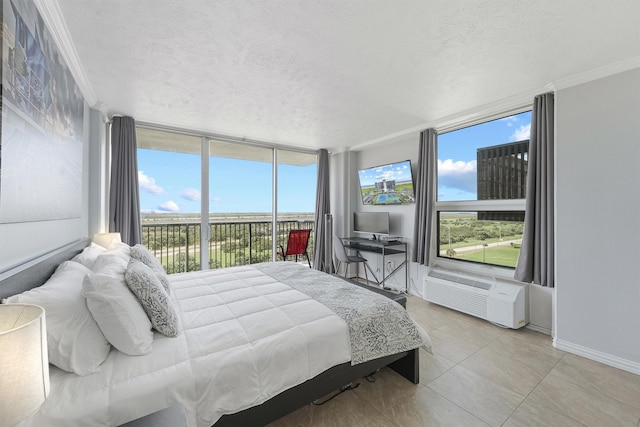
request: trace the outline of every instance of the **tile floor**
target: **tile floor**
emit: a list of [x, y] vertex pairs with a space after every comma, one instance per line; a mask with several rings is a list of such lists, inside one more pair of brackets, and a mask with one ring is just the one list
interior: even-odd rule
[[621, 426], [640, 427], [640, 376], [555, 349], [549, 336], [526, 329], [514, 330], [501, 328], [479, 319], [429, 303], [417, 297], [409, 296], [407, 308], [413, 318], [429, 332], [433, 343], [434, 355], [420, 350], [420, 384], [415, 386], [386, 367], [374, 375], [375, 383], [361, 378], [358, 388], [343, 393], [322, 406], [308, 405], [269, 425], [273, 427], [296, 426], [350, 426], [371, 427], [394, 426], [402, 427], [421, 426], [607, 426]]

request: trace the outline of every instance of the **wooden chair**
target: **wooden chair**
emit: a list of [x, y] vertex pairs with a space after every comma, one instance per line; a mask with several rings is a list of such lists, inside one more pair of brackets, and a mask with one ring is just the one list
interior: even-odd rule
[[286, 250], [281, 244], [279, 254], [285, 261], [288, 256], [295, 256], [295, 261], [298, 262], [298, 256], [304, 255], [307, 259], [310, 269], [311, 266], [307, 250], [311, 229], [296, 229], [294, 230], [290, 230], [287, 243]]

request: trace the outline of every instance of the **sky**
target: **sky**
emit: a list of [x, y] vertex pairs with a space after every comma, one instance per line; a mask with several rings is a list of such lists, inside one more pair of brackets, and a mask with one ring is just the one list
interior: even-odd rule
[[[198, 155], [142, 149], [138, 149], [138, 174], [140, 191], [141, 209], [142, 213], [199, 213], [201, 198], [201, 161]], [[210, 178], [209, 212], [217, 213], [272, 212], [272, 193], [271, 188], [272, 170], [271, 163], [211, 157], [209, 162]], [[317, 178], [316, 164], [305, 166], [295, 166], [280, 164], [278, 168], [278, 211], [283, 213], [288, 212], [315, 212], [315, 190]]]
[[477, 200], [477, 148], [491, 146], [529, 139], [531, 120], [531, 111], [522, 113], [438, 135], [438, 201], [450, 201]]

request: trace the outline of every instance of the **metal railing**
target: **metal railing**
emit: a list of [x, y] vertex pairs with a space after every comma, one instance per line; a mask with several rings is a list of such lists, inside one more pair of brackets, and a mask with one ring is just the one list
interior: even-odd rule
[[[210, 238], [207, 246], [209, 254], [208, 261], [210, 269], [250, 264], [272, 260], [272, 221], [245, 221], [243, 222], [219, 222], [209, 223], [210, 231]], [[142, 224], [142, 242], [155, 255], [162, 264], [168, 274], [199, 270], [201, 269], [200, 253], [201, 233], [201, 223], [182, 223], [171, 222], [165, 223]], [[310, 220], [289, 220], [277, 222], [277, 234], [278, 252], [281, 245], [286, 246], [289, 230], [294, 229], [314, 229], [314, 222]], [[309, 240], [308, 249], [309, 258], [313, 263], [314, 233], [312, 232]]]

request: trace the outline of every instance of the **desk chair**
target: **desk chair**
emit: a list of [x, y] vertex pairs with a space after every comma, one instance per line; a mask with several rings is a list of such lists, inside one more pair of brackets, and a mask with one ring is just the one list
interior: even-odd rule
[[358, 267], [359, 263], [365, 263], [363, 268], [365, 273], [366, 283], [368, 283], [368, 278], [366, 266], [366, 258], [356, 255], [348, 255], [344, 246], [342, 239], [336, 235], [333, 240], [334, 252], [338, 262], [336, 269], [336, 273], [340, 274], [339, 273], [340, 266], [344, 263], [346, 264], [344, 277], [346, 278], [349, 263], [356, 263], [356, 281], [358, 281], [359, 272]]
[[307, 259], [310, 269], [311, 266], [307, 250], [309, 238], [311, 231], [310, 229], [297, 229], [293, 230], [290, 230], [288, 238], [286, 250], [280, 245], [280, 250], [278, 253], [285, 261], [287, 256], [295, 256], [296, 263], [298, 259], [298, 255], [305, 255]]

